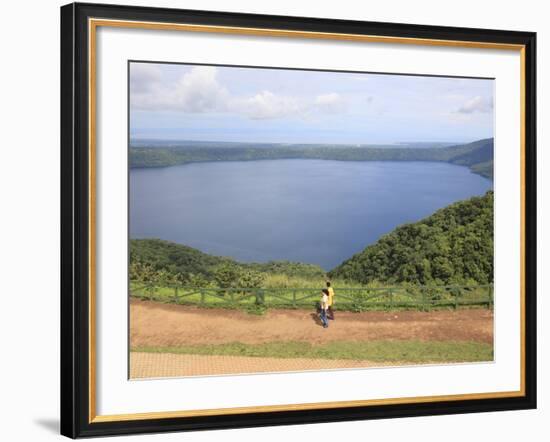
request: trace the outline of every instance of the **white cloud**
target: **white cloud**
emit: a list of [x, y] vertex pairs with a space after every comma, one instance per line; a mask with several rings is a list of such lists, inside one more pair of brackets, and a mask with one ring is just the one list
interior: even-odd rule
[[347, 104], [341, 95], [337, 93], [330, 93], [317, 96], [315, 102], [315, 106], [320, 110], [327, 113], [340, 113], [346, 110]]
[[493, 109], [493, 102], [489, 99], [481, 96], [477, 96], [465, 102], [462, 106], [457, 109], [457, 113], [467, 114], [471, 114], [476, 112], [485, 113], [491, 112]]
[[217, 77], [218, 69], [212, 66], [197, 66], [193, 67], [176, 81], [169, 82], [163, 78], [162, 71], [153, 65], [145, 64], [136, 64], [131, 66], [131, 106], [136, 109], [154, 111], [159, 110], [192, 113], [221, 112], [242, 115], [254, 120], [294, 117], [307, 118], [312, 112], [333, 114], [345, 111], [346, 103], [342, 96], [336, 93], [329, 93], [307, 98], [276, 94], [268, 90], [264, 90], [251, 96], [240, 96], [232, 95], [219, 81]]
[[232, 104], [232, 109], [238, 112], [244, 113], [252, 119], [265, 119], [282, 118], [290, 116], [303, 114], [307, 108], [306, 104], [295, 98], [286, 96], [279, 96], [269, 91], [265, 90], [249, 98], [243, 99], [235, 99]]
[[134, 89], [134, 83], [131, 84], [131, 102], [132, 106], [139, 109], [154, 110], [169, 110], [196, 113], [219, 111], [224, 111], [230, 94], [218, 82], [216, 76], [217, 72], [215, 67], [205, 66], [196, 66], [182, 76], [175, 84], [167, 85], [162, 81], [162, 77], [153, 76], [141, 69], [138, 70], [138, 79], [149, 79], [149, 86]]
[[306, 98], [278, 95], [268, 90], [265, 90], [255, 95], [246, 99], [234, 98], [229, 107], [230, 110], [247, 115], [250, 119], [270, 119], [292, 117], [308, 118], [315, 112], [320, 113], [331, 114], [343, 112], [346, 108], [347, 103], [342, 96], [336, 93], [332, 93], [322, 94], [312, 98]]

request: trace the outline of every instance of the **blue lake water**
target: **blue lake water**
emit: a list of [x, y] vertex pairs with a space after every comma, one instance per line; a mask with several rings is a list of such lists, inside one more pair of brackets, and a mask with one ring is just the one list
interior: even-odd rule
[[264, 161], [197, 163], [166, 168], [132, 169], [130, 173], [130, 238], [159, 238], [187, 245], [211, 254], [231, 257], [244, 262], [265, 262], [271, 260], [287, 260], [319, 264], [328, 271], [402, 223], [415, 222], [456, 201], [483, 194], [492, 188], [492, 181], [472, 173], [468, 168], [444, 163], [422, 162], [347, 162], [316, 160], [268, 160]]

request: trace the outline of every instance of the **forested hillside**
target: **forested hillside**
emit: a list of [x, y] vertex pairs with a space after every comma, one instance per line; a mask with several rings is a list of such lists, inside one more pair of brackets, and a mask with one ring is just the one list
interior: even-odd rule
[[265, 283], [268, 276], [282, 278], [286, 281], [290, 278], [315, 278], [319, 279], [325, 277], [325, 271], [317, 265], [284, 261], [273, 261], [265, 263], [244, 263], [238, 262], [231, 258], [209, 255], [191, 247], [158, 239], [132, 239], [130, 243], [130, 279], [148, 282], [174, 282], [195, 286], [206, 286], [214, 283], [221, 287], [257, 287]]
[[[400, 226], [328, 273], [331, 278], [358, 284], [389, 284], [410, 283], [424, 285], [459, 284], [484, 284], [493, 282], [493, 192], [489, 191], [483, 196], [455, 203], [420, 221]], [[323, 269], [313, 264], [278, 261], [263, 263], [241, 263], [231, 258], [209, 255], [191, 247], [157, 239], [133, 239], [130, 243], [130, 279], [147, 282], [178, 283], [195, 286], [205, 286], [213, 284], [220, 287], [253, 287], [319, 283], [325, 276]]]
[[493, 283], [493, 192], [489, 191], [483, 196], [455, 203], [418, 222], [400, 226], [390, 233], [382, 237], [375, 243], [349, 259], [330, 272], [331, 277], [366, 283], [377, 281], [392, 283], [408, 282], [422, 284], [479, 283], [477, 284]]
[[448, 162], [469, 167], [475, 172], [492, 179], [493, 145], [493, 138], [466, 144], [448, 147], [363, 147], [328, 145], [298, 145], [264, 144], [256, 146], [252, 144], [237, 145], [230, 143], [226, 146], [222, 144], [202, 144], [192, 143], [188, 145], [184, 143], [171, 146], [142, 145], [132, 146], [129, 153], [130, 167], [134, 168], [171, 166], [195, 162], [268, 160], [279, 159], [316, 159], [346, 161], [427, 161]]
[[450, 150], [462, 151], [455, 155], [453, 154], [450, 160], [451, 163], [470, 167], [473, 172], [492, 179], [493, 175], [494, 139], [487, 139], [471, 143], [460, 148], [451, 147]]

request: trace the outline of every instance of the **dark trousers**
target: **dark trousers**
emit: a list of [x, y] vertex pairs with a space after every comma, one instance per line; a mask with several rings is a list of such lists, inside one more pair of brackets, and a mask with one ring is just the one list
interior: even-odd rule
[[320, 318], [324, 327], [328, 327], [328, 321], [327, 317], [326, 310], [325, 310], [321, 308], [320, 314]]
[[328, 310], [328, 319], [334, 320], [334, 311], [331, 305], [330, 307], [329, 305]]

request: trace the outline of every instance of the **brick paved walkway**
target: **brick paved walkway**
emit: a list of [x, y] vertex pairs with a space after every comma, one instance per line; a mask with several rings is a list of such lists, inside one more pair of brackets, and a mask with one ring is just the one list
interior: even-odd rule
[[383, 366], [390, 366], [400, 365], [397, 363], [382, 363], [366, 361], [313, 359], [288, 359], [230, 356], [206, 355], [195, 355], [160, 353], [130, 352], [131, 378], [174, 377], [205, 375], [238, 374], [266, 372], [297, 371], [327, 369], [360, 368]]

